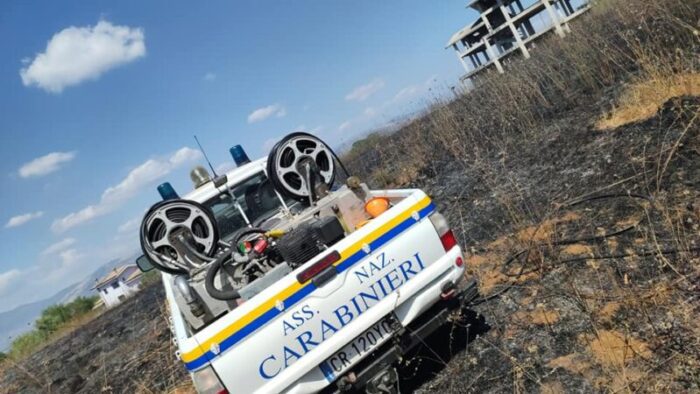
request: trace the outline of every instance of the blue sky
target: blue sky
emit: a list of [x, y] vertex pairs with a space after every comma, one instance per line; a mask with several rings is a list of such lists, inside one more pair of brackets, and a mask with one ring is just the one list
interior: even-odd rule
[[450, 35], [475, 17], [462, 0], [433, 1], [253, 1], [195, 3], [176, 1], [60, 1], [3, 1], [0, 10], [0, 113], [2, 136], [0, 145], [1, 213], [0, 218], [0, 311], [45, 297], [80, 279], [108, 260], [128, 256], [137, 248], [137, 225], [144, 210], [159, 198], [154, 185], [169, 179], [182, 194], [191, 188], [187, 171], [201, 160], [191, 135], [197, 134], [215, 165], [229, 166], [228, 146], [242, 143], [251, 157], [261, 157], [276, 138], [301, 128], [315, 133], [336, 145], [424, 106], [429, 99], [456, 83], [462, 69], [453, 52], [443, 48]]

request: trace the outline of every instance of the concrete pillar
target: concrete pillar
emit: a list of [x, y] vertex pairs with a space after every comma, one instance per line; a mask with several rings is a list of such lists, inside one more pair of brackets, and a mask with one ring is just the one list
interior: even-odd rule
[[526, 59], [530, 58], [530, 54], [523, 42], [521, 38], [519, 33], [515, 27], [510, 16], [510, 15], [503, 4], [501, 0], [499, 0], [498, 3], [501, 11], [516, 41], [517, 45]]
[[559, 21], [559, 16], [558, 18], [557, 12], [550, 3], [550, 0], [542, 0], [545, 7], [548, 13], [553, 25], [558, 36], [564, 38], [565, 34]]
[[489, 42], [487, 38], [482, 39], [486, 45], [487, 51], [492, 58], [495, 65], [499, 73], [504, 73], [504, 70], [498, 58], [498, 56]]
[[563, 12], [565, 16], [564, 17], [564, 21], [562, 25], [563, 28], [566, 33], [571, 33], [571, 30], [568, 21], [566, 20], [571, 14], [569, 7], [565, 4], [564, 0], [559, 0], [557, 4], [557, 5]]
[[493, 29], [490, 23], [484, 14], [481, 14], [480, 16], [484, 23], [487, 28], [488, 32], [491, 33], [493, 32]]
[[571, 33], [571, 29], [568, 22], [566, 22], [562, 25], [565, 32], [570, 34]]
[[477, 62], [476, 61], [474, 57], [475, 56], [470, 54], [469, 57], [474, 67], [474, 69], [478, 68]]
[[520, 10], [520, 12], [524, 11], [524, 8], [520, 0], [516, 0], [516, 2], [515, 2], [518, 6]]
[[453, 45], [454, 50], [455, 49], [457, 56], [464, 69], [465, 69], [468, 73], [469, 69], [466, 63], [463, 58], [461, 53], [456, 43], [454, 44]]

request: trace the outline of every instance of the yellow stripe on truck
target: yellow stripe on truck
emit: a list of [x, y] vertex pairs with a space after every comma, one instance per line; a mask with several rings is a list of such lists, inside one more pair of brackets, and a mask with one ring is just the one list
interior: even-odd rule
[[[199, 346], [181, 356], [183, 362], [189, 363], [204, 355], [212, 346], [219, 344], [249, 324], [269, 310], [276, 307], [277, 302], [283, 301], [306, 286], [294, 281], [292, 284], [261, 304], [208, 339], [201, 342]], [[415, 213], [430, 205], [431, 201], [427, 196], [393, 218], [355, 243], [340, 252], [341, 258], [334, 265], [338, 265], [348, 258], [362, 249], [364, 245], [370, 243], [392, 229]]]

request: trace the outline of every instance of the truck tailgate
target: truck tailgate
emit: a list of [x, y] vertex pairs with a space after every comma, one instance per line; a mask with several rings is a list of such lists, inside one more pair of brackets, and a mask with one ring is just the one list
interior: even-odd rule
[[414, 294], [421, 284], [428, 284], [437, 274], [427, 268], [445, 254], [439, 238], [427, 216], [434, 210], [433, 204], [423, 192], [416, 191], [384, 214], [332, 247], [340, 253], [340, 260], [335, 263], [337, 276], [318, 286], [312, 282], [298, 283], [295, 275], [326, 254], [317, 257], [260, 294], [197, 334], [199, 348], [182, 356], [189, 369], [196, 369], [210, 363], [230, 392], [277, 392], [283, 390], [331, 356], [354, 338], [379, 321], [405, 299], [399, 293], [412, 287]]

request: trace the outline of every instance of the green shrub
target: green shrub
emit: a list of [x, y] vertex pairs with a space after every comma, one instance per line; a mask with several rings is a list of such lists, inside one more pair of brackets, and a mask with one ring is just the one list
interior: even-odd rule
[[61, 327], [71, 320], [81, 316], [91, 311], [98, 297], [79, 297], [67, 304], [60, 304], [51, 306], [45, 309], [39, 318], [36, 322], [36, 329], [44, 334], [49, 335], [55, 332]]
[[46, 334], [38, 330], [34, 330], [17, 336], [12, 343], [10, 351], [10, 355], [16, 358], [19, 358], [28, 355], [41, 345], [47, 338]]
[[94, 296], [92, 297], [79, 297], [69, 303], [50, 306], [43, 310], [40, 316], [35, 323], [35, 329], [19, 336], [12, 343], [10, 353], [13, 357], [22, 357], [30, 353], [35, 350], [55, 333], [60, 329], [68, 324], [72, 321], [85, 315], [90, 312], [97, 301], [98, 297]]
[[161, 276], [159, 271], [158, 271], [154, 269], [153, 270], [143, 273], [141, 279], [141, 287], [146, 287], [161, 280]]

